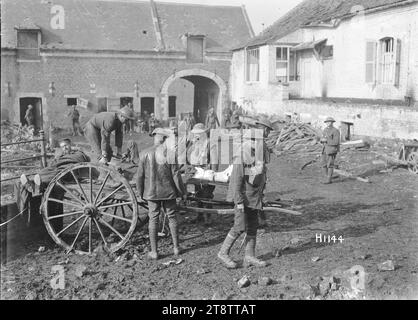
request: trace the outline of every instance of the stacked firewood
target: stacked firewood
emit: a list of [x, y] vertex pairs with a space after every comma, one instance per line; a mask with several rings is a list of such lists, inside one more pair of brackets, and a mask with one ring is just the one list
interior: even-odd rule
[[300, 152], [311, 153], [319, 152], [322, 148], [322, 146], [319, 141], [321, 136], [321, 132], [310, 125], [305, 123], [290, 123], [278, 131], [273, 131], [266, 142], [269, 147], [272, 148], [274, 153], [279, 154], [283, 152], [290, 153]]

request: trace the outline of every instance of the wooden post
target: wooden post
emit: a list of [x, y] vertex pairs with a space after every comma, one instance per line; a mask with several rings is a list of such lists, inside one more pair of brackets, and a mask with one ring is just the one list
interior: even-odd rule
[[46, 148], [46, 144], [44, 131], [42, 130], [41, 129], [39, 133], [40, 135], [41, 140], [42, 138], [41, 145], [41, 154], [42, 158], [41, 159], [42, 163], [42, 167], [45, 168], [47, 165]]

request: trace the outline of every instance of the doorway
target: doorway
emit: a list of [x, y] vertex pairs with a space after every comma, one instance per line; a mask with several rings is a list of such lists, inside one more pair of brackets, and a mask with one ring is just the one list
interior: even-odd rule
[[107, 98], [105, 97], [101, 97], [97, 99], [98, 107], [98, 113], [105, 112], [109, 111], [107, 109]]
[[169, 111], [168, 109], [169, 114], [169, 118], [175, 118], [176, 116], [176, 101], [177, 97], [175, 96], [169, 96]]
[[23, 125], [27, 125], [27, 121], [25, 119], [25, 115], [29, 105], [33, 106], [34, 123], [35, 129], [42, 129], [43, 127], [43, 118], [42, 103], [42, 99], [37, 97], [22, 97], [24, 98], [20, 98], [19, 102], [20, 108], [19, 106], [20, 112], [20, 123]]
[[146, 110], [149, 116], [152, 113], [154, 113], [154, 97], [142, 97], [141, 100], [141, 114], [145, 114], [144, 113]]

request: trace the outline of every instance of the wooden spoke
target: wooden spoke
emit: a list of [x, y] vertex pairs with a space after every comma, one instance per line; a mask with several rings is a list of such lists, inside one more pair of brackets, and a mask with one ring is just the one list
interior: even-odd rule
[[80, 220], [81, 220], [82, 217], [84, 217], [84, 215], [82, 215], [79, 217], [63, 229], [55, 235], [59, 236], [62, 233], [68, 229]]
[[[115, 203], [116, 200], [114, 199], [112, 199], [110, 203], [111, 204]], [[105, 210], [104, 208], [104, 212], [108, 212], [106, 211], [110, 208], [106, 208]]]
[[113, 217], [113, 219], [116, 219], [125, 221], [129, 223], [132, 223], [132, 220], [128, 219], [124, 217], [121, 217], [117, 215], [113, 215], [108, 213], [103, 213], [105, 212], [101, 213], [106, 216]]
[[106, 226], [112, 231], [116, 234], [123, 240], [124, 238], [120, 233], [104, 220], [103, 219], [99, 219], [98, 222], [104, 224]]
[[76, 211], [67, 213], [64, 214], [56, 215], [48, 217], [48, 221], [49, 220], [65, 217], [70, 216], [77, 214], [83, 213], [85, 211]]
[[124, 207], [123, 206], [121, 208], [123, 218], [124, 217], [126, 217]]
[[71, 197], [72, 198], [82, 205], [83, 207], [84, 205], [84, 203], [78, 198], [65, 186], [61, 183], [62, 182], [57, 181], [57, 185], [58, 185], [68, 193]]
[[107, 242], [101, 229], [100, 226], [95, 218], [93, 218], [94, 223], [95, 221], [96, 226], [98, 229], [102, 239], [105, 244], [106, 248], [108, 246]]
[[[113, 215], [116, 215], [118, 207], [114, 207]], [[112, 227], [114, 224], [114, 219], [115, 221], [114, 217], [111, 222]], [[110, 208], [107, 208], [103, 211], [105, 212]], [[118, 200], [115, 200], [115, 202], [118, 202]]]
[[88, 218], [90, 217], [86, 216], [83, 222], [81, 227], [78, 232], [75, 238], [72, 243], [71, 247], [68, 249], [67, 253], [71, 252], [72, 251], [75, 244], [80, 234], [86, 223]]
[[100, 206], [100, 205], [114, 194], [120, 190], [124, 185], [122, 184], [108, 195], [100, 200], [96, 205], [96, 206]]
[[48, 198], [48, 202], [49, 201], [60, 203], [65, 205], [69, 205], [80, 209], [84, 209], [82, 208], [84, 207], [79, 204], [74, 203], [72, 202], [68, 202], [70, 201], [65, 202], [61, 200], [53, 198]]
[[119, 202], [117, 203], [116, 203], [100, 207], [98, 209], [102, 210], [107, 208], [116, 207], [123, 206], [128, 204], [132, 204], [132, 202], [125, 202], [121, 203]]
[[89, 167], [89, 171], [90, 183], [90, 202], [93, 203], [93, 186], [92, 171], [92, 167]]
[[92, 218], [90, 218], [89, 221], [89, 253], [91, 253], [92, 249]]
[[86, 202], [88, 201], [88, 198], [84, 190], [79, 182], [78, 178], [76, 176], [73, 171], [74, 170], [70, 170], [71, 173], [78, 186], [84, 197]]
[[102, 183], [98, 192], [93, 203], [97, 203], [97, 201], [107, 181], [110, 175], [110, 171], [109, 171], [106, 176]]

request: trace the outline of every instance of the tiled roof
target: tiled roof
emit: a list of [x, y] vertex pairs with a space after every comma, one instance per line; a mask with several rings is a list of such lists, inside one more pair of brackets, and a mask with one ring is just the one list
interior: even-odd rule
[[[16, 48], [16, 28], [29, 18], [32, 23], [40, 28], [42, 33], [42, 46], [47, 48], [140, 51], [155, 51], [159, 46], [153, 20], [151, 1], [115, 0], [111, 1], [94, 0], [2, 0], [1, 14], [2, 48]], [[156, 6], [160, 24], [163, 42], [167, 51], [185, 51], [181, 36], [187, 33], [206, 35], [208, 51], [226, 51], [230, 48], [250, 39], [250, 31], [246, 23], [242, 7], [208, 6], [157, 2]], [[53, 5], [62, 5], [65, 12], [65, 30], [54, 30], [51, 26], [51, 9]]]
[[350, 14], [351, 11], [354, 6], [362, 6], [365, 10], [382, 7], [389, 5], [400, 5], [404, 3], [411, 2], [411, 0], [305, 0], [263, 31], [262, 33], [248, 41], [242, 43], [233, 49], [239, 49], [248, 46], [254, 46], [261, 45], [275, 41], [293, 32], [306, 25], [329, 21], [332, 19], [341, 18]]
[[213, 51], [218, 49], [222, 50], [222, 47], [231, 48], [236, 46], [243, 41], [250, 39], [250, 32], [244, 18], [242, 7], [224, 6], [191, 5], [156, 2], [157, 11], [160, 19], [160, 25], [165, 45], [168, 50], [182, 50], [181, 36], [187, 33], [206, 36], [206, 46], [209, 51]]

